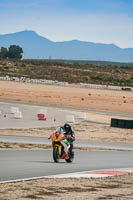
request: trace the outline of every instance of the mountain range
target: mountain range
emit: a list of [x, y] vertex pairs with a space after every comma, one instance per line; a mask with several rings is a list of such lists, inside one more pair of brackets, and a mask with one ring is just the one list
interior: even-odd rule
[[7, 48], [11, 45], [18, 45], [23, 48], [24, 54], [23, 53], [23, 58], [28, 59], [50, 59], [48, 58], [54, 59], [85, 60], [105, 61], [124, 62], [133, 62], [133, 48], [121, 48], [113, 44], [95, 43], [76, 40], [59, 42], [54, 42], [46, 38], [39, 35], [35, 32], [30, 30], [24, 30], [26, 31], [15, 32], [17, 33], [6, 34], [0, 35], [0, 47], [7, 47]]

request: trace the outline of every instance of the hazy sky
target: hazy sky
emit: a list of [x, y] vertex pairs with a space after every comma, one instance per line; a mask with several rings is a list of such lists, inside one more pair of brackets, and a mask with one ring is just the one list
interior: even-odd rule
[[96, 42], [103, 43], [113, 43], [123, 48], [133, 47], [133, 0], [0, 0], [0, 34], [12, 33], [24, 30], [34, 30], [39, 34], [51, 40], [56, 41], [60, 41], [76, 39], [84, 41]]

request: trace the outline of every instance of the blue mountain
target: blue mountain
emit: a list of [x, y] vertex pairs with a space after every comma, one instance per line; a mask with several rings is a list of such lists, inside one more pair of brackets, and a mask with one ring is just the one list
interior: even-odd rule
[[55, 42], [51, 41], [46, 38], [39, 35], [36, 32], [28, 30], [9, 34], [0, 35], [0, 47], [7, 47], [7, 48], [11, 45], [18, 45], [22, 47], [24, 52], [23, 58], [36, 59], [47, 59], [50, 57], [53, 59], [60, 59], [79, 60], [97, 60], [104, 61], [125, 62], [133, 62], [133, 48], [121, 48], [117, 46], [114, 44], [107, 44], [97, 43], [87, 42], [76, 40], [60, 42]]

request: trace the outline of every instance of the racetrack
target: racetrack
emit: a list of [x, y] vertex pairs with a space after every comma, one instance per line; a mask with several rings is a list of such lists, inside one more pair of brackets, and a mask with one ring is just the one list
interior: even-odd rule
[[[75, 150], [75, 159], [73, 163], [65, 163], [63, 159], [59, 164], [53, 162], [52, 155], [52, 150], [0, 150], [0, 181], [8, 181], [13, 180], [24, 179], [42, 177], [50, 175], [61, 174], [75, 172], [93, 170], [99, 169], [122, 168], [129, 168], [133, 166], [132, 151], [127, 151], [123, 152], [119, 151], [83, 151]], [[44, 108], [44, 106], [40, 106], [20, 103], [0, 102], [0, 110], [2, 111], [0, 120], [0, 124], [1, 128], [21, 128], [26, 127], [24, 128], [35, 127], [42, 127], [55, 126], [60, 125], [65, 122], [65, 117], [63, 118], [61, 117], [70, 114], [71, 108], [68, 112], [60, 108], [52, 107], [48, 107], [48, 120], [42, 121], [37, 120], [36, 115], [39, 109]], [[24, 118], [22, 119], [14, 119], [12, 114], [10, 112], [10, 106], [19, 106], [19, 109], [22, 110]], [[25, 137], [25, 138], [20, 137], [19, 140], [24, 140], [25, 142], [29, 139]], [[57, 119], [55, 123], [53, 120], [53, 117], [56, 115]], [[106, 148], [110, 148], [109, 143], [106, 143]], [[18, 140], [18, 137], [14, 138], [12, 137], [12, 142], [14, 140]], [[84, 146], [88, 145], [85, 141], [82, 145]], [[76, 144], [81, 146], [81, 141]], [[6, 113], [6, 118], [2, 115]], [[33, 143], [37, 139], [33, 138]], [[128, 145], [126, 150], [130, 150]], [[8, 140], [11, 140], [11, 139], [8, 135]], [[44, 140], [38, 138], [39, 141]], [[32, 138], [30, 138], [30, 143], [31, 143]], [[102, 143], [100, 147], [104, 146]], [[93, 146], [93, 143], [89, 144]], [[122, 144], [122, 145], [124, 149], [124, 145]]]
[[52, 150], [1, 150], [0, 153], [0, 181], [6, 181], [22, 179], [34, 179], [38, 177], [42, 177], [50, 175], [61, 174], [84, 171], [93, 170], [103, 169], [124, 168], [129, 168], [133, 166], [132, 151], [127, 152], [113, 151], [89, 151], [75, 150], [75, 159], [73, 163], [67, 163], [63, 160], [59, 163], [54, 163], [52, 157]]
[[[12, 102], [7, 102], [0, 101], [0, 127], [1, 129], [14, 128], [38, 128], [45, 127], [58, 126], [66, 122], [66, 117], [71, 114], [71, 109], [68, 110], [70, 111], [67, 111], [57, 107], [57, 108], [53, 106], [44, 106], [33, 104], [28, 103]], [[23, 118], [19, 119], [14, 118], [14, 114], [11, 113], [11, 107], [17, 107], [22, 114]], [[43, 109], [47, 111], [46, 116], [46, 120], [38, 120], [37, 115], [39, 112], [40, 114], [40, 110], [44, 110]], [[54, 120], [55, 118], [55, 122]]]
[[[76, 139], [76, 141], [74, 143], [74, 147], [81, 148], [97, 148], [101, 149], [120, 150], [133, 151], [133, 144], [131, 143], [132, 144], [114, 142], [106, 142], [96, 141], [82, 140]], [[11, 143], [29, 144], [43, 144], [52, 146], [51, 145], [51, 140], [47, 140], [49, 139], [45, 137], [32, 137], [24, 136], [4, 135], [0, 135], [0, 142]]]

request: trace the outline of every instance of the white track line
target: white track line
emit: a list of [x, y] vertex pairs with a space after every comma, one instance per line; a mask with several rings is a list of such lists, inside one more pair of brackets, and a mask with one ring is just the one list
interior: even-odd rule
[[[71, 173], [55, 175], [51, 175], [45, 176], [36, 177], [20, 179], [4, 181], [0, 181], [0, 183], [4, 183], [19, 182], [35, 180], [39, 179], [52, 178], [50, 179], [55, 178], [102, 178], [111, 176], [126, 174], [133, 174], [133, 168], [115, 168], [113, 169], [104, 169], [96, 170], [86, 171]], [[118, 172], [118, 174], [115, 173]], [[111, 171], [111, 175], [110, 173]], [[114, 175], [113, 173], [114, 171]], [[120, 171], [120, 174], [119, 173]]]

